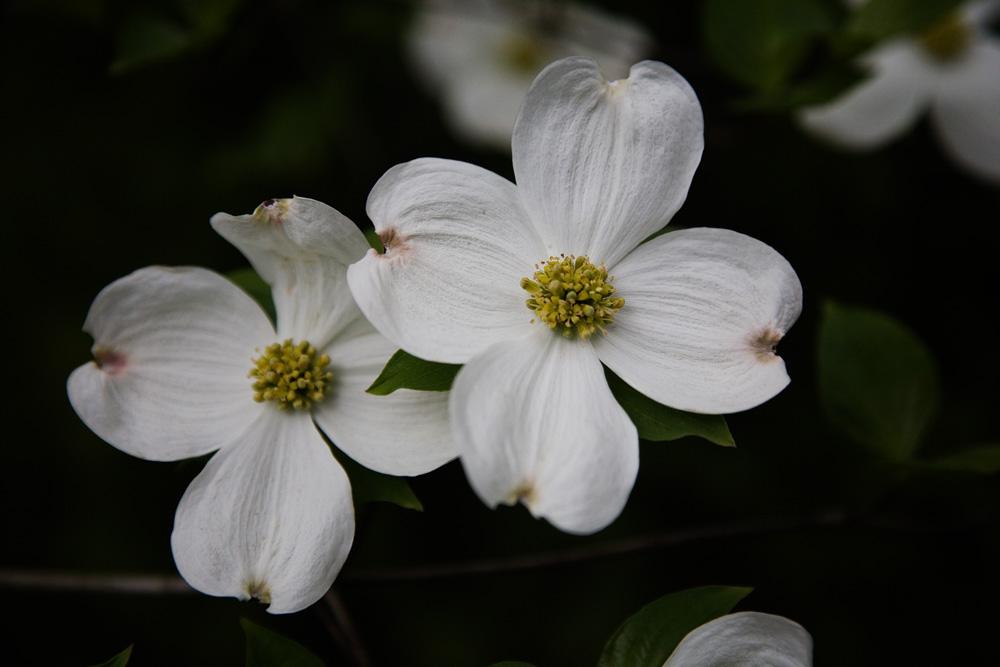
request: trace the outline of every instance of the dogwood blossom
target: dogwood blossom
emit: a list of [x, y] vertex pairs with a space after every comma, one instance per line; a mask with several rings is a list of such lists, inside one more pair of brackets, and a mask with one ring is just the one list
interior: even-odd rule
[[741, 612], [720, 617], [697, 628], [683, 638], [663, 667], [812, 667], [812, 641], [808, 632], [798, 624], [784, 617], [755, 612]]
[[651, 40], [645, 31], [634, 23], [574, 3], [531, 0], [485, 0], [459, 2], [455, 0], [429, 0], [421, 5], [409, 36], [409, 49], [417, 66], [430, 87], [440, 92], [448, 119], [456, 131], [470, 140], [508, 149], [511, 131], [521, 102], [536, 74], [547, 64], [559, 58], [574, 55], [588, 56], [597, 59], [608, 74], [625, 77], [629, 66], [648, 51]]
[[261, 276], [272, 286], [278, 328], [249, 296], [222, 276], [201, 268], [147, 267], [110, 284], [94, 300], [83, 329], [94, 337], [94, 361], [77, 368], [68, 379], [69, 400], [85, 424], [114, 447], [145, 460], [166, 461], [198, 456], [218, 450], [191, 484], [178, 505], [171, 542], [176, 565], [187, 583], [208, 595], [261, 599], [272, 613], [295, 612], [323, 596], [343, 564], [354, 538], [354, 515], [349, 480], [321, 435], [321, 430], [347, 454], [369, 468], [400, 476], [426, 472], [455, 457], [447, 423], [446, 394], [404, 391], [380, 399], [364, 392], [395, 348], [372, 328], [354, 305], [345, 283], [346, 266], [369, 248], [361, 232], [338, 211], [310, 199], [266, 201], [250, 216], [214, 215], [212, 227], [241, 250]]
[[971, 3], [939, 22], [920, 35], [893, 39], [863, 56], [860, 63], [871, 72], [870, 78], [839, 98], [825, 105], [804, 109], [800, 117], [805, 127], [834, 142], [853, 149], [869, 149], [883, 145], [908, 131], [926, 109], [946, 150], [961, 165], [983, 178], [1000, 181], [1000, 39], [988, 31], [988, 23], [1000, 10], [1000, 0]]
[[790, 380], [774, 348], [801, 311], [801, 286], [789, 263], [769, 246], [736, 232], [708, 228], [681, 230], [642, 241], [667, 224], [684, 200], [704, 146], [701, 106], [689, 84], [669, 66], [648, 60], [632, 67], [629, 79], [607, 82], [592, 59], [575, 57], [548, 65], [531, 87], [513, 132], [512, 153], [517, 184], [468, 163], [423, 158], [391, 168], [370, 192], [367, 209], [386, 248], [384, 255], [372, 251], [348, 269], [348, 283], [361, 309], [381, 333], [411, 354], [432, 361], [465, 364], [455, 379], [449, 405], [453, 432], [470, 484], [487, 505], [520, 502], [564, 531], [588, 534], [605, 526], [621, 513], [638, 470], [638, 432], [608, 388], [602, 362], [634, 388], [665, 405], [701, 413], [729, 413], [750, 408], [776, 395]]

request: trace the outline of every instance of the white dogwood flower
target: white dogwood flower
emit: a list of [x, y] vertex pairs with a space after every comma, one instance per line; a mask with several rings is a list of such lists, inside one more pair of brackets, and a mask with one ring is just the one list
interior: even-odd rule
[[766, 244], [732, 231], [705, 228], [676, 231], [642, 243], [670, 220], [685, 198], [703, 149], [703, 120], [696, 94], [682, 77], [663, 63], [647, 61], [633, 66], [628, 79], [607, 82], [592, 59], [568, 57], [545, 68], [530, 89], [513, 133], [513, 165], [518, 185], [474, 165], [441, 159], [420, 159], [391, 168], [373, 188], [366, 207], [387, 249], [383, 255], [372, 251], [348, 269], [348, 283], [363, 312], [383, 335], [413, 355], [432, 361], [465, 364], [456, 377], [450, 401], [453, 435], [472, 486], [486, 504], [523, 502], [532, 513], [569, 532], [588, 533], [604, 527], [621, 512], [639, 469], [637, 430], [608, 388], [602, 362], [638, 391], [668, 406], [703, 413], [728, 413], [747, 409], [771, 398], [789, 382], [783, 362], [772, 350], [801, 312], [801, 286], [789, 263]]
[[218, 451], [189, 486], [177, 509], [171, 543], [177, 567], [188, 584], [209, 595], [261, 599], [272, 613], [295, 612], [324, 595], [343, 564], [354, 538], [354, 515], [349, 480], [322, 437], [320, 429], [352, 458], [375, 471], [408, 476], [428, 471], [455, 457], [447, 423], [447, 394], [405, 391], [381, 399], [364, 392], [395, 347], [378, 334], [359, 312], [346, 287], [345, 268], [369, 249], [361, 231], [337, 211], [311, 199], [265, 201], [252, 216], [214, 215], [211, 225], [241, 250], [261, 276], [271, 285], [277, 314], [277, 331], [261, 308], [246, 293], [218, 274], [199, 268], [144, 268], [107, 286], [95, 299], [83, 328], [94, 337], [94, 361], [75, 369], [68, 381], [69, 400], [84, 423], [106, 441], [125, 452], [149, 460], [170, 461]]
[[755, 612], [740, 612], [719, 617], [693, 630], [680, 642], [663, 667], [812, 667], [812, 640], [808, 632], [798, 624], [784, 617]]
[[804, 109], [799, 117], [806, 128], [845, 147], [859, 150], [879, 147], [906, 133], [926, 109], [945, 148], [955, 160], [973, 173], [990, 180], [1000, 181], [1000, 38], [988, 32], [989, 19], [1000, 11], [1000, 0], [990, 0], [967, 5], [918, 36], [893, 39], [863, 56], [860, 63], [871, 72], [870, 78], [839, 98], [825, 105]]
[[616, 77], [626, 76], [629, 65], [642, 57], [649, 48], [650, 39], [644, 30], [632, 22], [572, 3], [531, 0], [479, 0], [475, 1], [429, 0], [420, 6], [409, 39], [410, 52], [425, 81], [441, 95], [448, 121], [465, 138], [508, 150], [510, 145], [510, 136], [521, 102], [533, 79], [544, 66], [557, 59], [572, 55], [589, 56], [599, 61], [605, 72]]

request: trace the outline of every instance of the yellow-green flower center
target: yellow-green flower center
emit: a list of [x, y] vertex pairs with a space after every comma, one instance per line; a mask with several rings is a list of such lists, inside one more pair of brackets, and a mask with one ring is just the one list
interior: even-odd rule
[[514, 72], [533, 75], [547, 63], [546, 54], [539, 39], [529, 34], [516, 34], [504, 41], [501, 46], [501, 56], [505, 64]]
[[247, 376], [254, 380], [252, 386], [254, 400], [258, 402], [272, 401], [281, 409], [292, 408], [298, 410], [307, 409], [325, 397], [333, 377], [332, 373], [327, 370], [330, 360], [327, 354], [318, 355], [315, 348], [306, 341], [295, 343], [290, 338], [283, 342], [271, 344], [257, 357], [253, 359], [253, 367]]
[[571, 338], [589, 339], [596, 331], [604, 332], [624, 303], [624, 298], [614, 296], [615, 289], [605, 267], [595, 265], [585, 256], [550, 257], [537, 265], [533, 277], [521, 279], [521, 287], [531, 295], [525, 304], [539, 319], [551, 329]]
[[919, 39], [924, 48], [936, 59], [942, 61], [953, 60], [963, 52], [969, 44], [971, 39], [971, 33], [969, 27], [957, 11], [938, 22], [934, 24], [920, 35]]

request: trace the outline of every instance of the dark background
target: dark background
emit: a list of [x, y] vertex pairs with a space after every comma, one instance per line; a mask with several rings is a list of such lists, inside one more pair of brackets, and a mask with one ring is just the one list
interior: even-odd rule
[[[906, 322], [925, 340], [942, 365], [943, 409], [928, 439], [928, 453], [998, 439], [997, 268], [999, 189], [975, 180], [948, 163], [926, 123], [885, 150], [861, 156], [837, 152], [806, 137], [786, 116], [740, 113], [733, 104], [740, 95], [703, 52], [697, 4], [627, 2], [613, 9], [642, 23], [658, 40], [653, 56], [676, 67], [698, 91], [706, 117], [706, 153], [677, 225], [726, 227], [760, 238], [789, 258], [805, 286], [804, 314], [781, 345], [793, 382], [781, 395], [758, 409], [729, 418], [739, 448], [725, 449], [694, 439], [642, 445], [639, 480], [625, 512], [609, 529], [588, 538], [565, 536], [520, 508], [489, 511], [473, 496], [457, 462], [411, 482], [426, 512], [379, 504], [362, 507], [355, 547], [336, 587], [375, 665], [483, 667], [501, 659], [523, 659], [544, 667], [590, 665], [616, 626], [645, 603], [674, 590], [708, 584], [749, 585], [757, 590], [738, 607], [787, 615], [813, 633], [817, 666], [988, 664], [995, 661], [999, 489], [996, 476], [903, 474], [879, 463], [838, 434], [820, 411], [816, 388], [816, 335], [825, 299], [877, 308]], [[465, 146], [445, 127], [438, 102], [420, 86], [400, 41], [411, 12], [406, 4], [246, 1], [223, 30], [163, 61], [113, 68], [138, 9], [132, 2], [87, 2], [14, 2], [2, 9], [4, 38], [0, 42], [4, 274], [7, 280], [6, 438], [0, 451], [3, 542], [0, 569], [173, 574], [169, 540], [175, 504], [204, 461], [156, 464], [129, 457], [96, 439], [75, 416], [64, 394], [67, 374], [89, 358], [90, 339], [79, 330], [92, 298], [109, 282], [147, 264], [203, 265], [225, 273], [245, 262], [206, 222], [214, 212], [249, 213], [262, 199], [300, 194], [326, 201], [365, 227], [364, 203], [370, 186], [391, 165], [423, 155], [468, 160], [512, 178], [509, 156]], [[133, 665], [243, 664], [242, 615], [300, 641], [333, 665], [351, 664], [315, 609], [275, 618], [258, 605], [192, 594], [134, 595], [6, 589], [0, 663], [80, 666], [95, 663], [134, 643]], [[693, 539], [550, 567], [401, 581], [386, 577], [398, 568], [604, 546], [637, 536], [672, 534]], [[142, 10], [170, 16], [176, 5], [162, 1]]]

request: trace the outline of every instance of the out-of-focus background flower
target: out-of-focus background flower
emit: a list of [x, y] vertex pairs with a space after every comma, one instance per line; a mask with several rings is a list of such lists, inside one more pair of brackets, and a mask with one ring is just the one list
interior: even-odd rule
[[[816, 665], [987, 664], [993, 655], [1000, 548], [1000, 462], [990, 444], [999, 444], [1000, 355], [995, 354], [999, 188], [964, 172], [941, 151], [927, 118], [879, 151], [858, 154], [830, 148], [797, 126], [796, 108], [829, 102], [858, 84], [857, 56], [901, 31], [919, 34], [958, 6], [946, 0], [871, 0], [857, 17], [836, 0], [710, 0], [695, 3], [475, 4], [196, 0], [17, 0], [4, 4], [0, 68], [8, 331], [7, 434], [1, 452], [4, 535], [0, 569], [6, 613], [5, 664], [92, 664], [134, 643], [133, 665], [242, 664], [241, 616], [299, 640], [332, 665], [353, 664], [345, 618], [373, 665], [482, 666], [510, 658], [545, 666], [593, 664], [615, 626], [644, 603], [672, 591], [711, 583], [754, 586], [744, 608], [788, 616], [816, 638]], [[698, 92], [706, 117], [706, 154], [675, 225], [728, 227], [768, 242], [792, 262], [805, 286], [805, 313], [780, 346], [794, 381], [781, 395], [758, 409], [728, 418], [737, 449], [693, 439], [642, 444], [639, 480], [624, 514], [607, 530], [586, 538], [564, 535], [518, 508], [486, 509], [473, 495], [457, 462], [411, 482], [423, 513], [380, 502], [361, 506], [355, 547], [335, 588], [338, 603], [286, 617], [269, 617], [261, 606], [182, 592], [135, 594], [69, 589], [46, 575], [175, 575], [168, 541], [176, 502], [204, 461], [154, 464], [131, 458], [96, 439], [74, 416], [65, 395], [65, 378], [90, 355], [90, 340], [79, 330], [91, 300], [105, 284], [143, 265], [202, 265], [226, 273], [245, 263], [207, 224], [216, 211], [247, 211], [267, 197], [308, 195], [333, 205], [364, 227], [366, 193], [386, 168], [418, 156], [468, 160], [513, 178], [502, 128], [535, 67], [572, 52], [596, 56], [612, 77], [641, 56], [662, 60], [680, 71]], [[49, 587], [13, 585], [28, 570]]]

